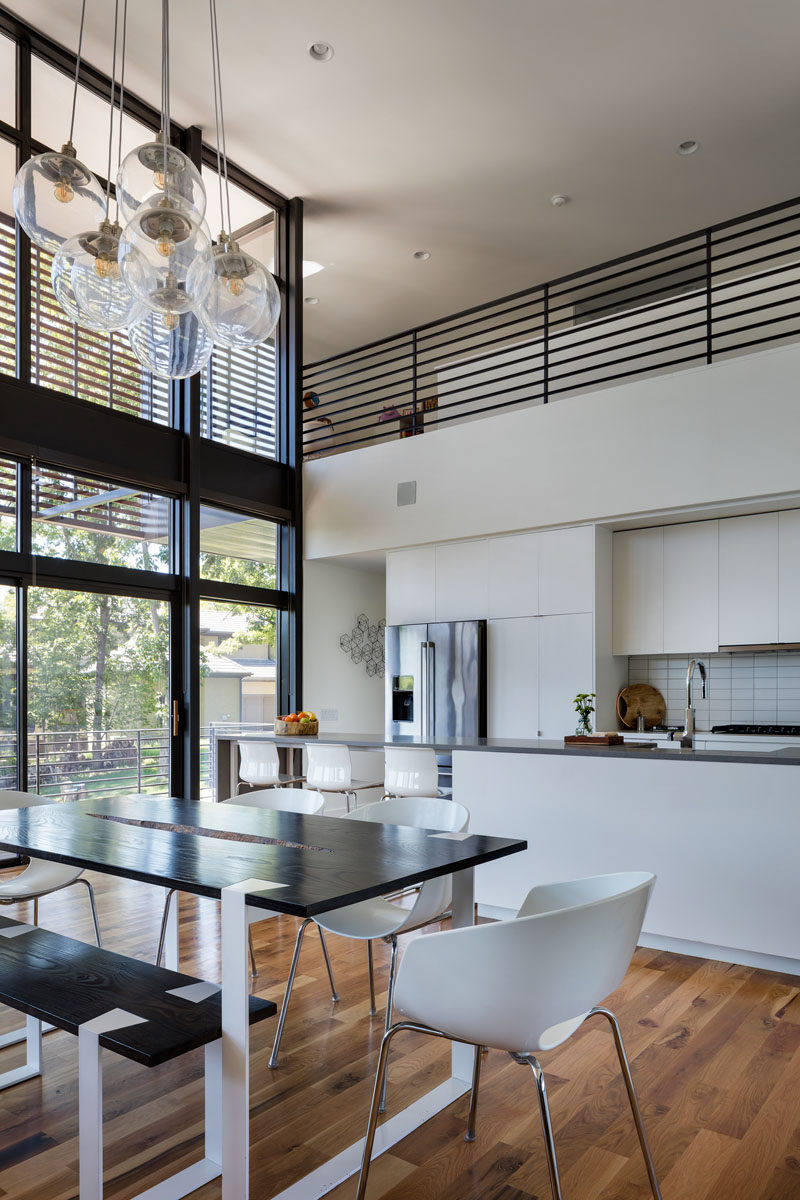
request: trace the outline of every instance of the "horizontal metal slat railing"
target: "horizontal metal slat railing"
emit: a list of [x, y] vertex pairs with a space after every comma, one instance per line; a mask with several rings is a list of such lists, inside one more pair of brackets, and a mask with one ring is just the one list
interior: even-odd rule
[[[170, 730], [166, 727], [141, 729], [69, 730], [28, 733], [28, 791], [37, 793], [56, 801], [120, 796], [138, 792], [166, 796], [170, 793], [169, 771]], [[17, 768], [16, 735], [10, 731], [0, 731], [0, 790], [16, 790]], [[200, 738], [201, 780], [201, 798], [211, 797], [213, 789], [210, 728], [203, 727]]]
[[304, 454], [311, 458], [409, 436], [498, 413], [542, 404], [622, 382], [705, 364], [800, 338], [800, 198], [787, 202], [508, 296], [309, 364], [304, 368], [304, 389], [316, 393], [318, 404], [304, 409]]

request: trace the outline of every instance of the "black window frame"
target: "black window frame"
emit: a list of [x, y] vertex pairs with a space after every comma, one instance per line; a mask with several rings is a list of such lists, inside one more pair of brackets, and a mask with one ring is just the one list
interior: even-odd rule
[[[0, 552], [0, 583], [17, 585], [17, 689], [18, 787], [27, 779], [26, 592], [34, 584], [160, 599], [171, 605], [170, 713], [175, 715], [170, 760], [171, 794], [197, 800], [200, 794], [200, 658], [199, 615], [201, 598], [268, 605], [277, 609], [277, 712], [302, 707], [302, 426], [297, 417], [302, 368], [302, 200], [288, 199], [235, 163], [228, 163], [229, 180], [267, 205], [275, 212], [275, 272], [282, 299], [282, 314], [276, 333], [276, 456], [274, 460], [200, 437], [200, 375], [171, 384], [169, 425], [165, 426], [31, 383], [31, 259], [29, 238], [16, 226], [16, 377], [0, 374], [0, 455], [18, 462], [18, 550]], [[36, 462], [165, 493], [173, 498], [173, 570], [167, 574], [36, 557], [31, 554], [31, 472]], [[202, 502], [279, 522], [278, 576], [276, 589], [259, 589], [200, 580], [199, 511]], [[0, 121], [0, 135], [16, 146], [18, 167], [32, 155], [48, 148], [31, 137], [31, 60], [35, 56], [69, 77], [75, 77], [76, 56], [1, 7], [0, 32], [16, 43], [16, 124]], [[216, 151], [202, 140], [200, 128], [172, 125], [172, 140], [199, 166], [216, 167]], [[125, 111], [149, 129], [158, 130], [161, 116], [156, 108], [126, 90]], [[91, 65], [81, 62], [78, 83], [107, 101], [111, 80]]]

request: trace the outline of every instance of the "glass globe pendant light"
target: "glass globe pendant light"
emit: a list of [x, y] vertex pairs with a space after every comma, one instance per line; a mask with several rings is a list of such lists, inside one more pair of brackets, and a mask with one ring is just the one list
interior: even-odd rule
[[153, 374], [163, 378], [174, 379], [186, 378], [200, 371], [208, 361], [214, 348], [213, 338], [205, 328], [195, 312], [187, 311], [179, 315], [169, 312], [160, 314], [149, 310], [141, 321], [129, 328], [129, 339], [131, 347], [142, 365]]
[[139, 209], [149, 207], [165, 197], [177, 208], [198, 223], [202, 221], [206, 208], [206, 194], [200, 173], [188, 157], [176, 147], [169, 145], [163, 128], [155, 140], [135, 148], [122, 161], [117, 175], [116, 192], [120, 210], [126, 222], [130, 222]]
[[123, 162], [118, 175], [120, 202], [131, 215], [119, 243], [118, 260], [124, 281], [137, 299], [155, 312], [179, 315], [193, 310], [205, 297], [213, 277], [209, 238], [203, 223], [206, 204], [205, 190], [198, 172], [188, 159], [169, 145], [169, 0], [162, 0], [162, 132], [156, 140], [132, 151]]
[[[104, 203], [105, 215], [96, 229], [86, 230], [68, 239], [58, 250], [52, 266], [51, 277], [56, 296], [65, 311], [79, 324], [107, 333], [125, 328], [144, 314], [144, 307], [131, 292], [121, 277], [117, 259], [121, 229], [117, 221], [110, 221], [110, 184], [119, 11], [119, 0], [115, 0], [113, 53], [110, 94], [107, 182]], [[121, 136], [124, 87], [124, 51], [127, 17], [127, 0], [123, 20], [123, 62], [120, 92], [120, 140]]]
[[[203, 322], [217, 343], [236, 349], [247, 349], [264, 340], [274, 328], [280, 314], [280, 294], [271, 273], [250, 254], [242, 250], [231, 234], [223, 230], [211, 252], [212, 280], [199, 311]], [[224, 214], [222, 183], [224, 177], [228, 227], [232, 229], [225, 134], [216, 0], [210, 0], [212, 55], [217, 151], [217, 174], [220, 192], [220, 213]], [[202, 268], [198, 261], [192, 269], [199, 272]]]
[[47, 151], [30, 159], [22, 165], [14, 180], [12, 196], [13, 208], [19, 224], [34, 244], [52, 254], [71, 236], [94, 225], [102, 219], [104, 210], [103, 190], [93, 174], [78, 158], [72, 140], [73, 136], [85, 14], [85, 0], [83, 0], [73, 93], [72, 109], [69, 136], [60, 151]]
[[[261, 263], [241, 249], [234, 239], [221, 233], [219, 243], [212, 248], [213, 277], [210, 288], [200, 310], [203, 321], [216, 341], [230, 348], [247, 348], [264, 339], [275, 326], [280, 312], [280, 294], [272, 276]], [[266, 333], [261, 332], [266, 322], [269, 326]]]

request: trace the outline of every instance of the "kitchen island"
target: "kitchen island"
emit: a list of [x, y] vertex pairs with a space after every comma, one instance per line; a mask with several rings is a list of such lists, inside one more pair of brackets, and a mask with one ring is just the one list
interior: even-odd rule
[[[323, 734], [318, 740], [345, 744], [356, 750], [382, 751], [386, 745], [431, 745], [440, 753], [452, 752], [454, 797], [469, 808], [473, 832], [528, 839], [529, 850], [497, 866], [489, 864], [476, 870], [475, 896], [483, 913], [501, 918], [516, 910], [533, 884], [611, 871], [648, 868], [658, 876], [641, 941], [647, 945], [800, 974], [800, 927], [796, 913], [797, 847], [800, 843], [799, 785], [800, 747], [776, 751], [686, 750], [675, 748], [572, 746], [540, 739], [453, 739], [444, 744], [371, 735]], [[242, 736], [217, 739], [217, 767], [223, 795], [228, 795], [236, 757], [230, 750]], [[247, 739], [264, 739], [299, 750], [302, 738], [249, 733]]]

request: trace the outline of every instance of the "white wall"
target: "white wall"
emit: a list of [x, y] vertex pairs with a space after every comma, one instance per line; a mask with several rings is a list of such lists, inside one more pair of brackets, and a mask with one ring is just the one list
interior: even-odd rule
[[[351, 632], [358, 614], [364, 612], [373, 624], [385, 617], [385, 575], [334, 563], [307, 561], [304, 565], [303, 705], [320, 716], [320, 733], [371, 733], [382, 735], [384, 731], [384, 679], [369, 677], [363, 664], [354, 664], [339, 644], [340, 635]], [[354, 773], [358, 778], [383, 781], [383, 756], [369, 752], [353, 754]], [[321, 718], [324, 709], [337, 710], [339, 719]], [[370, 792], [361, 798], [366, 801], [379, 799], [381, 794]]]
[[[797, 402], [800, 346], [787, 346], [677, 373], [629, 383], [535, 407], [309, 462], [304, 466], [306, 559], [532, 528], [597, 521], [633, 513], [695, 507], [742, 498], [798, 491], [797, 448], [800, 443], [800, 406]], [[397, 508], [397, 482], [417, 480], [417, 504]]]

